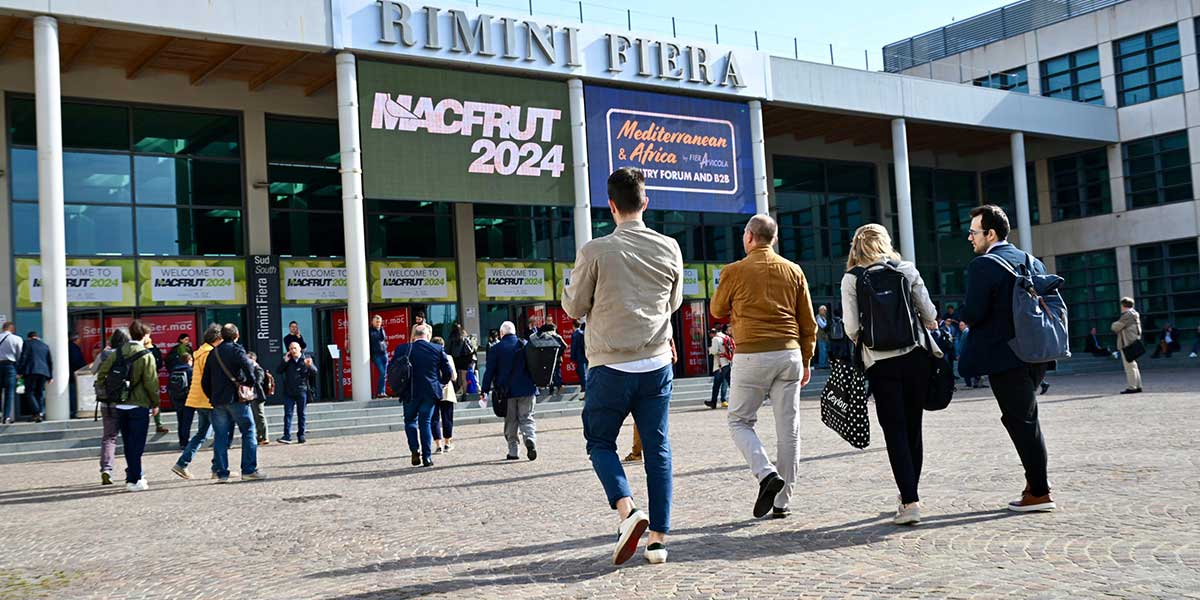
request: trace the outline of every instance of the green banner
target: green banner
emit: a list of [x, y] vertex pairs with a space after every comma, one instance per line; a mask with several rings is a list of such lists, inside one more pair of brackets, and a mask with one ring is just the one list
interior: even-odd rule
[[376, 303], [427, 302], [456, 302], [458, 297], [457, 288], [457, 270], [455, 261], [373, 261], [369, 264], [371, 287], [370, 302]]
[[280, 260], [282, 302], [293, 304], [334, 304], [347, 302], [348, 297], [347, 277], [344, 261], [318, 260], [287, 260]]
[[479, 262], [477, 266], [478, 288], [480, 299], [487, 301], [552, 301], [554, 289], [553, 284], [553, 265], [549, 262]]
[[709, 298], [713, 298], [715, 296], [716, 290], [719, 284], [721, 270], [724, 268], [725, 264], [706, 264], [706, 273], [705, 286], [706, 286]]
[[684, 285], [683, 294], [685, 299], [706, 299], [708, 289], [705, 283], [706, 273], [706, 265], [702, 263], [684, 263], [683, 274]]
[[553, 205], [572, 206], [574, 197], [567, 85], [561, 83], [463, 71], [366, 61], [359, 61], [358, 68], [363, 177], [366, 196], [379, 199]]
[[[136, 285], [134, 259], [67, 259], [66, 283], [68, 304], [72, 307], [111, 307], [134, 306], [136, 301]], [[17, 294], [16, 301], [17, 308], [36, 308], [42, 302], [42, 271], [39, 258], [16, 258], [15, 262]]]
[[565, 287], [570, 283], [570, 275], [573, 269], [573, 263], [559, 263], [555, 262], [553, 266], [556, 293], [556, 299], [561, 301], [563, 297]]
[[140, 284], [139, 306], [235, 305], [247, 304], [246, 287], [245, 260], [226, 259], [222, 260], [138, 260], [138, 272]]

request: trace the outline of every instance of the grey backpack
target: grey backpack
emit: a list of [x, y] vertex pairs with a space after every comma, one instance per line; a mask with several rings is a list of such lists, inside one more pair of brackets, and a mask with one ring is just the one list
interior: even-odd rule
[[1009, 346], [1020, 361], [1035, 364], [1070, 358], [1067, 307], [1059, 291], [1064, 282], [1063, 278], [1050, 274], [1034, 274], [1032, 260], [1027, 253], [1025, 263], [1016, 267], [1001, 257], [989, 254], [985, 256], [1005, 268], [1016, 279], [1012, 297], [1014, 336], [1009, 342]]

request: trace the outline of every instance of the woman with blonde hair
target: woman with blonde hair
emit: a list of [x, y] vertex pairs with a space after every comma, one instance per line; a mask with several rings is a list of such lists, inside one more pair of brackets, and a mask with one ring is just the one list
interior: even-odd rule
[[[929, 351], [940, 357], [942, 353], [929, 332], [936, 329], [936, 311], [920, 273], [911, 262], [903, 261], [894, 250], [889, 233], [879, 224], [866, 224], [857, 230], [852, 241], [846, 272], [841, 282], [841, 294], [846, 334], [856, 342], [860, 342], [861, 357], [875, 402], [879, 423], [884, 432], [890, 464], [900, 493], [894, 524], [914, 525], [920, 522], [918, 488], [923, 456], [921, 422], [932, 369]], [[872, 321], [864, 318], [867, 305], [876, 306], [867, 295], [871, 289], [883, 299], [893, 290], [902, 296], [905, 315], [871, 314]], [[880, 320], [904, 318], [905, 323], [887, 323]], [[924, 328], [915, 324], [918, 319]], [[895, 287], [887, 288], [888, 281]]]

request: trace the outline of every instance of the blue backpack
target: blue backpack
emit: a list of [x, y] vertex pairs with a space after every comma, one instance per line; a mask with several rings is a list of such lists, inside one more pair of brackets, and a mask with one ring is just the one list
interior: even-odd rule
[[989, 254], [984, 256], [991, 259], [1004, 268], [1016, 279], [1012, 297], [1014, 336], [1009, 342], [1009, 346], [1020, 361], [1034, 364], [1051, 362], [1060, 359], [1070, 358], [1067, 307], [1059, 292], [1064, 282], [1063, 278], [1050, 274], [1034, 274], [1032, 260], [1027, 253], [1024, 264], [1015, 267], [999, 256]]

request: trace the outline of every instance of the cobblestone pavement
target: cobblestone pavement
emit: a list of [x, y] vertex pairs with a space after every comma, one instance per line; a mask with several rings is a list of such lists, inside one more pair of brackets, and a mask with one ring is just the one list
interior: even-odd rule
[[[586, 460], [578, 417], [543, 420], [538, 461], [506, 462], [498, 424], [460, 427], [456, 449], [430, 469], [413, 469], [397, 433], [313, 441], [304, 446], [268, 446], [260, 454], [270, 480], [221, 486], [176, 479], [168, 472], [173, 456], [148, 457], [149, 492], [134, 494], [99, 486], [95, 461], [6, 465], [0, 472], [0, 599], [33, 598], [558, 598], [977, 597], [1000, 598], [1200, 598], [1200, 469], [1196, 449], [1200, 370], [1147, 373], [1147, 394], [1120, 397], [1121, 373], [1058, 378], [1040, 408], [1059, 513], [1015, 516], [1000, 509], [1023, 488], [1020, 466], [987, 390], [961, 394], [947, 412], [926, 414], [926, 462], [922, 489], [925, 523], [912, 529], [889, 524], [896, 494], [877, 427], [869, 450], [855, 451], [820, 424], [814, 390], [807, 390], [802, 416], [803, 464], [792, 518], [758, 521], [750, 519], [756, 486], [731, 444], [722, 412], [684, 406], [671, 416], [675, 477], [674, 528], [668, 565], [651, 566], [638, 557], [618, 569], [608, 564], [616, 521]], [[635, 468], [631, 481], [644, 505], [644, 475]], [[759, 427], [769, 439], [772, 429], [769, 409]], [[203, 473], [210, 454], [205, 449], [193, 466]]]

